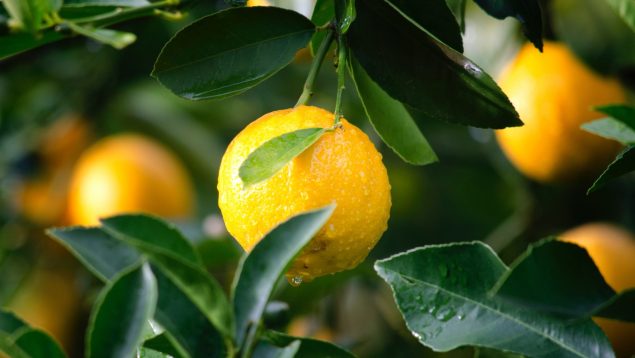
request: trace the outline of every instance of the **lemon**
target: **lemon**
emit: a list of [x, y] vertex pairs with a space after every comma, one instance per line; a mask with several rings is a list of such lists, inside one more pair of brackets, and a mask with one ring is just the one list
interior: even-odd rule
[[273, 228], [290, 217], [305, 211], [336, 203], [337, 207], [329, 220], [296, 259], [287, 273], [287, 277], [296, 282], [309, 281], [316, 277], [353, 268], [365, 258], [386, 229], [391, 205], [390, 186], [381, 155], [366, 135], [343, 118], [339, 128], [325, 134], [315, 143], [269, 179], [245, 188], [239, 176], [239, 168], [247, 156], [265, 142], [282, 134], [305, 128], [318, 127], [327, 128], [333, 125], [334, 115], [326, 110], [309, 106], [301, 106], [296, 108], [276, 111], [263, 116], [249, 125], [233, 139], [222, 159], [218, 180], [219, 204], [227, 229], [247, 252]]
[[[621, 228], [609, 224], [593, 223], [578, 227], [566, 232], [560, 236], [561, 240], [574, 243], [586, 249], [606, 281], [612, 288], [619, 292], [631, 288], [635, 288], [635, 237]], [[593, 319], [598, 323], [610, 340], [616, 352], [618, 357], [629, 357], [635, 353], [635, 324], [600, 318]]]
[[594, 106], [608, 104], [621, 103], [625, 102], [625, 91], [615, 79], [606, 78], [594, 73], [577, 59], [566, 46], [553, 42], [546, 42], [542, 54], [528, 44], [523, 47], [516, 58], [503, 73], [499, 82], [502, 89], [509, 97], [524, 122], [524, 126], [496, 131], [496, 136], [501, 147], [508, 158], [526, 176], [541, 182], [554, 183], [570, 182], [594, 176], [612, 160], [621, 147], [618, 143], [586, 132], [579, 128], [581, 124], [605, 116], [593, 110]]
[[69, 197], [69, 219], [71, 224], [80, 225], [93, 225], [99, 223], [98, 218], [131, 212], [145, 212], [170, 218], [182, 219], [191, 215], [193, 211], [194, 201], [192, 184], [184, 167], [177, 157], [157, 142], [141, 135], [131, 134], [120, 134], [101, 140], [88, 149], [79, 159], [72, 175]]

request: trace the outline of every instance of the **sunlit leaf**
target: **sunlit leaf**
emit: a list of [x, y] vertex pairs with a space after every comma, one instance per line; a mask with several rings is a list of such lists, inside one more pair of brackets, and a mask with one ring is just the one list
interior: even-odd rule
[[294, 158], [299, 155], [316, 142], [326, 131], [324, 128], [306, 128], [283, 134], [267, 141], [248, 155], [239, 168], [239, 175], [245, 187], [266, 180], [275, 174]]

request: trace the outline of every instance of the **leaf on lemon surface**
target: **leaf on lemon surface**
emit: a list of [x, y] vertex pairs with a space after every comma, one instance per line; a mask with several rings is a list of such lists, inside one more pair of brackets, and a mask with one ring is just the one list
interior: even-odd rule
[[248, 155], [239, 168], [239, 175], [245, 187], [252, 185], [265, 180], [271, 177], [286, 165], [291, 160], [303, 152], [312, 145], [326, 132], [326, 128], [307, 128], [286, 133], [271, 139], [267, 141]]

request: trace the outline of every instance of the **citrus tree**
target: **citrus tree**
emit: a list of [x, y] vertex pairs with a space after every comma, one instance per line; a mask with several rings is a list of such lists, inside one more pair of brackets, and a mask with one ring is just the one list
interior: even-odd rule
[[[228, 143], [217, 169], [218, 206], [227, 230], [244, 251], [229, 286], [208, 268], [228, 258], [232, 251], [212, 243], [209, 248], [188, 238], [188, 229], [172, 223], [193, 215], [195, 186], [176, 157], [159, 143], [142, 135], [118, 134], [71, 150], [67, 209], [54, 207], [56, 187], [26, 185], [22, 196], [41, 199], [32, 220], [44, 225], [63, 225], [46, 231], [101, 282], [86, 324], [84, 357], [353, 357], [346, 347], [280, 329], [279, 319], [290, 307], [276, 299], [284, 277], [295, 290], [326, 275], [343, 275], [362, 264], [390, 225], [392, 179], [373, 140], [380, 141], [407, 165], [424, 166], [440, 160], [421, 129], [433, 125], [492, 129], [504, 153], [520, 173], [539, 183], [589, 187], [589, 193], [635, 168], [635, 110], [627, 104], [635, 56], [635, 2], [628, 0], [506, 0], [474, 0], [477, 6], [495, 19], [513, 18], [528, 41], [496, 82], [488, 72], [463, 54], [467, 0], [308, 0], [310, 17], [279, 5], [233, 0], [207, 7], [198, 19], [180, 28], [157, 52], [151, 76], [173, 96], [193, 101], [227, 100], [254, 88], [309, 52], [312, 60], [303, 70], [304, 85], [290, 90], [289, 104], [255, 119]], [[375, 273], [388, 285], [407, 330], [420, 344], [440, 353], [473, 346], [477, 355], [545, 357], [615, 357], [635, 354], [635, 239], [625, 230], [606, 224], [594, 224], [525, 245], [476, 237], [466, 230], [449, 243], [415, 247], [371, 263]], [[120, 50], [142, 39], [120, 23], [146, 16], [178, 21], [197, 4], [193, 1], [97, 0], [2, 0], [0, 57], [9, 64], [47, 44], [66, 46], [81, 36]], [[18, 306], [0, 311], [0, 351], [11, 357], [67, 357], [54, 337], [30, 323]], [[180, 137], [195, 166], [210, 183], [208, 168], [191, 144], [208, 142], [203, 130], [182, 130], [171, 121], [164, 136]], [[346, 111], [346, 102], [354, 101], [373, 128], [369, 137]], [[73, 142], [71, 135], [84, 138], [82, 124], [69, 124], [51, 147]], [[161, 119], [162, 104], [139, 97], [133, 100], [143, 110]], [[318, 89], [320, 72], [334, 70], [333, 87]], [[331, 104], [311, 105], [321, 91], [334, 94]], [[49, 169], [45, 175], [55, 178], [57, 170]]]

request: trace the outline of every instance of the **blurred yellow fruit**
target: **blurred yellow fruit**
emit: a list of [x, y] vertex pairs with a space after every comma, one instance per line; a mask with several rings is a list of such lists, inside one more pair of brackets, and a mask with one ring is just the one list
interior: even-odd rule
[[49, 333], [68, 350], [75, 344], [80, 343], [76, 336], [76, 331], [81, 305], [81, 298], [75, 282], [75, 270], [63, 268], [46, 268], [37, 266], [34, 269], [12, 299], [7, 308], [32, 326], [43, 330]]
[[[635, 238], [628, 232], [618, 227], [609, 224], [593, 223], [578, 227], [566, 232], [560, 236], [561, 240], [574, 243], [586, 249], [606, 281], [612, 288], [619, 292], [631, 288], [635, 288]], [[631, 357], [635, 352], [635, 324], [600, 318], [595, 318], [596, 322], [600, 325], [613, 345], [618, 357]]]
[[293, 319], [289, 324], [287, 331], [289, 335], [296, 337], [307, 337], [329, 342], [334, 342], [334, 336], [333, 331], [314, 318], [309, 316], [301, 316]]
[[336, 202], [337, 206], [331, 218], [296, 259], [287, 273], [288, 279], [309, 281], [318, 276], [353, 268], [365, 258], [386, 229], [391, 205], [390, 186], [381, 155], [363, 132], [343, 118], [339, 128], [322, 136], [318, 141], [269, 179], [245, 188], [239, 176], [239, 168], [247, 156], [265, 142], [279, 135], [301, 129], [313, 127], [329, 128], [333, 126], [334, 114], [316, 107], [301, 106], [296, 108], [272, 112], [263, 116], [249, 125], [233, 139], [222, 159], [218, 181], [219, 205], [228, 230], [237, 240], [245, 250], [250, 250], [266, 233], [291, 216]]
[[267, 0], [248, 0], [246, 4], [247, 7], [262, 6], [271, 6], [271, 3]]
[[594, 176], [610, 162], [621, 148], [618, 143], [586, 132], [579, 128], [581, 124], [604, 116], [591, 108], [598, 105], [621, 103], [625, 102], [625, 92], [616, 80], [602, 77], [594, 73], [578, 60], [566, 46], [558, 43], [546, 42], [542, 54], [530, 44], [525, 45], [516, 58], [504, 72], [499, 82], [502, 89], [509, 97], [524, 122], [524, 126], [496, 131], [496, 136], [501, 147], [512, 163], [525, 175], [537, 181], [553, 183], [569, 182]]
[[15, 191], [17, 210], [32, 222], [41, 226], [47, 226], [61, 223], [66, 210], [66, 204], [68, 184], [71, 169], [76, 159], [87, 145], [92, 135], [92, 131], [87, 121], [79, 115], [71, 114], [56, 120], [50, 127], [45, 129], [37, 148], [41, 161], [38, 175], [32, 178], [28, 178], [19, 184]]
[[98, 224], [98, 218], [128, 212], [145, 212], [169, 218], [183, 218], [192, 215], [194, 205], [193, 188], [186, 170], [176, 156], [158, 143], [144, 136], [132, 134], [120, 134], [102, 140], [92, 146], [82, 155], [73, 171], [69, 195], [69, 220], [72, 225], [89, 225]]

